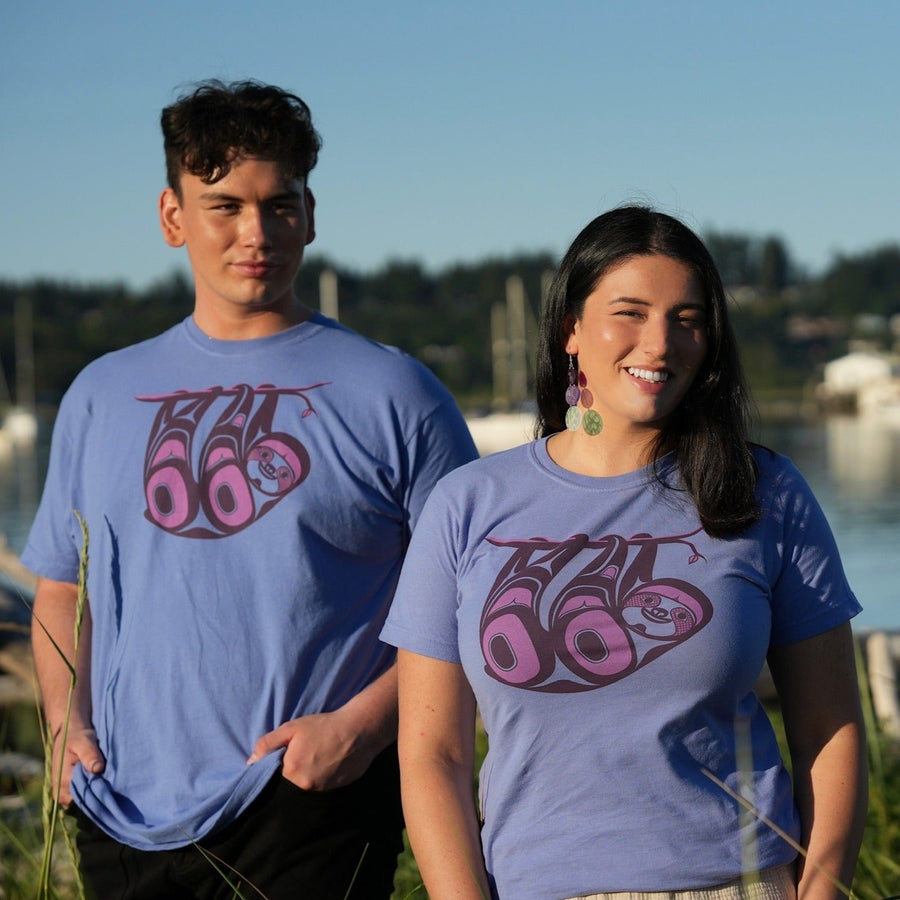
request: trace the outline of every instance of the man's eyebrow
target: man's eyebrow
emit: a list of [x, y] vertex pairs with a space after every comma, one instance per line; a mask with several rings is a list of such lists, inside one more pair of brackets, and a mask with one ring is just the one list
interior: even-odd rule
[[[203, 201], [230, 202], [244, 202], [242, 198], [238, 196], [219, 191], [207, 191], [199, 194], [199, 199]], [[270, 197], [264, 198], [266, 202], [288, 199], [299, 199], [302, 195], [302, 191], [295, 189], [288, 188]]]
[[199, 199], [206, 201], [236, 201], [240, 199], [234, 195], [230, 195], [224, 192], [208, 191], [209, 192], [204, 192], [199, 195]]

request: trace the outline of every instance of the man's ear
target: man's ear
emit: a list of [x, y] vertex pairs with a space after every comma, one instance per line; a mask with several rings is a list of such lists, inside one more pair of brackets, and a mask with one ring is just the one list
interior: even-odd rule
[[172, 247], [182, 247], [185, 242], [182, 226], [182, 212], [179, 200], [173, 188], [166, 188], [161, 194], [159, 201], [159, 209], [160, 223], [164, 238], [167, 244]]
[[315, 219], [314, 215], [315, 205], [315, 197], [307, 186], [305, 189], [305, 200], [307, 211], [307, 228], [306, 245], [309, 245], [315, 239]]

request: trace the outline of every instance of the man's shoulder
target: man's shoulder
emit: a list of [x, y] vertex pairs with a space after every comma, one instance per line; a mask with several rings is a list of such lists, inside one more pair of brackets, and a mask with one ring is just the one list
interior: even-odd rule
[[420, 391], [432, 395], [438, 395], [443, 398], [448, 392], [427, 366], [400, 348], [379, 342], [367, 337], [340, 323], [318, 315], [314, 321], [320, 326], [319, 337], [323, 351], [340, 359], [348, 372], [362, 379], [359, 383], [368, 387], [380, 386], [390, 391], [400, 391], [394, 397], [410, 396]]
[[321, 341], [333, 344], [335, 348], [350, 350], [374, 360], [382, 361], [386, 365], [396, 365], [400, 366], [413, 364], [418, 365], [414, 359], [399, 348], [382, 343], [363, 335], [342, 323], [316, 313], [312, 322], [320, 328], [319, 337]]
[[97, 369], [119, 366], [132, 363], [136, 363], [149, 356], [158, 359], [158, 354], [164, 346], [178, 340], [183, 330], [183, 323], [178, 323], [165, 331], [145, 339], [108, 352], [98, 357], [87, 365], [83, 371], [88, 372]]
[[89, 362], [77, 375], [66, 393], [74, 395], [92, 395], [98, 392], [108, 393], [110, 386], [130, 380], [133, 374], [157, 371], [166, 366], [166, 355], [179, 338], [180, 325], [176, 325], [162, 333], [136, 343], [106, 353]]

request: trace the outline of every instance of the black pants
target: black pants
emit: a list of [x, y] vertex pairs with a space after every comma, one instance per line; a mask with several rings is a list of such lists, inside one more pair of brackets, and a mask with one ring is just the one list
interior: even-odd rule
[[79, 810], [74, 811], [79, 827], [76, 840], [88, 896], [95, 900], [231, 900], [241, 895], [247, 900], [361, 900], [390, 900], [398, 854], [402, 849], [402, 815], [400, 807], [396, 745], [379, 755], [364, 776], [356, 782], [330, 792], [305, 792], [277, 774], [239, 819], [197, 843], [213, 858], [209, 859], [194, 845], [172, 850], [144, 851], [119, 843], [92, 824]]

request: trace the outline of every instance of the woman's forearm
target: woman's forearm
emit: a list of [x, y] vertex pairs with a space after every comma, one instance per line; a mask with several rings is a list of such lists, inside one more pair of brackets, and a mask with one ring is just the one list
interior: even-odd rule
[[473, 793], [471, 768], [466, 772], [458, 765], [448, 760], [413, 758], [407, 753], [401, 755], [404, 812], [411, 846], [431, 900], [487, 900], [490, 896], [483, 862]]
[[849, 623], [815, 637], [770, 651], [769, 662], [779, 693], [793, 769], [794, 791], [802, 828], [801, 842], [807, 853], [799, 862], [798, 900], [839, 900], [852, 880], [863, 835], [867, 809], [867, 783], [865, 733], [857, 682], [852, 632]]
[[801, 760], [795, 760], [795, 794], [803, 825], [802, 845], [807, 848], [807, 858], [801, 861], [797, 900], [838, 900], [845, 895], [835, 880], [848, 889], [852, 881], [866, 820], [867, 796], [867, 774], [865, 764], [864, 742], [858, 725], [846, 725], [833, 736], [808, 766]]
[[431, 900], [487, 900], [490, 896], [481, 849], [479, 824], [475, 806], [473, 780], [474, 760], [475, 700], [460, 665], [415, 654], [401, 649], [398, 654], [400, 717], [398, 745], [401, 771], [404, 813], [411, 845]]

